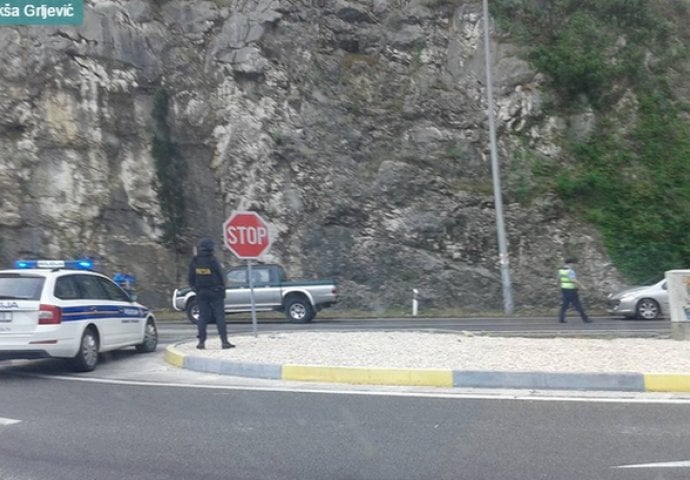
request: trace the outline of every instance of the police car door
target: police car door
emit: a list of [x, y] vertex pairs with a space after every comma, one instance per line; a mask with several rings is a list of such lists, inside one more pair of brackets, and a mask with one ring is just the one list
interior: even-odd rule
[[120, 287], [108, 278], [102, 277], [97, 277], [98, 281], [105, 292], [108, 299], [113, 305], [117, 307], [117, 322], [122, 331], [123, 337], [123, 341], [127, 343], [139, 343], [143, 341], [145, 312], [140, 306], [133, 302], [130, 296]]
[[96, 324], [99, 333], [101, 349], [110, 349], [125, 343], [128, 335], [127, 326], [121, 323], [120, 312], [120, 305], [115, 304], [110, 298], [96, 275], [78, 274], [73, 277], [77, 284], [82, 305], [83, 312], [82, 321]]

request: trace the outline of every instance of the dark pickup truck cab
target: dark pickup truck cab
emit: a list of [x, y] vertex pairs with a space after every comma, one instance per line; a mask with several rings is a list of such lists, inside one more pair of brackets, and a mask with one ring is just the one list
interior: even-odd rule
[[[337, 302], [337, 291], [335, 282], [331, 280], [288, 280], [284, 270], [279, 264], [262, 264], [251, 266], [256, 311], [280, 311], [285, 313], [288, 320], [295, 323], [310, 322], [320, 310]], [[225, 309], [227, 313], [251, 312], [251, 291], [247, 266], [233, 267], [226, 271], [226, 286]], [[198, 309], [195, 292], [188, 287], [174, 290], [171, 304], [175, 310], [186, 312], [189, 320], [196, 324], [198, 320]]]

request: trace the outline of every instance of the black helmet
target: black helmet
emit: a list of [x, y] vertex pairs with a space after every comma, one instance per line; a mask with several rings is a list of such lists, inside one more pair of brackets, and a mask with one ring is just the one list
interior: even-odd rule
[[203, 238], [198, 242], [197, 249], [198, 253], [200, 253], [204, 252], [209, 253], [213, 252], [214, 247], [214, 243], [211, 239], [207, 238]]

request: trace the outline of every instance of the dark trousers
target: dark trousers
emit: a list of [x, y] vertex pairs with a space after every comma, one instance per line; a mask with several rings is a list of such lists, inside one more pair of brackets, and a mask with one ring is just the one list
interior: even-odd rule
[[587, 321], [589, 320], [581, 304], [578, 293], [578, 289], [561, 289], [562, 297], [562, 302], [559, 317], [559, 321], [564, 322], [567, 310], [572, 305], [579, 314], [583, 321]]
[[215, 321], [219, 336], [222, 343], [227, 343], [227, 329], [224, 317], [224, 297], [216, 292], [204, 292], [203, 290], [197, 293], [197, 301], [199, 309], [198, 334], [199, 343], [204, 343], [207, 336], [206, 331], [206, 327], [208, 323]]

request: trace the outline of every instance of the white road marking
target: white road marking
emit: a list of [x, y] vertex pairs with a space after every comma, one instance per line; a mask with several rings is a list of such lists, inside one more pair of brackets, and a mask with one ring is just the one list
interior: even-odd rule
[[641, 464], [616, 466], [612, 468], [624, 469], [643, 468], [690, 468], [690, 461], [678, 461], [674, 462], [664, 462]]
[[19, 420], [8, 418], [0, 417], [0, 426], [3, 426], [16, 424], [21, 422], [21, 420]]
[[370, 390], [358, 385], [352, 385], [351, 388], [335, 385], [331, 388], [305, 386], [304, 384], [279, 386], [225, 385], [210, 385], [187, 383], [157, 382], [75, 377], [59, 375], [28, 374], [24, 375], [48, 379], [117, 385], [205, 389], [214, 390], [249, 391], [266, 391], [304, 393], [339, 394], [344, 395], [440, 398], [506, 400], [531, 401], [543, 401], [642, 404], [690, 404], [690, 398], [646, 398], [629, 396], [624, 392], [618, 392], [623, 397], [602, 397], [579, 395], [576, 391], [564, 396], [556, 393], [551, 395], [547, 392], [534, 391], [530, 393], [515, 390], [479, 391], [472, 392], [464, 391], [455, 392], [444, 389], [439, 391], [427, 390], [411, 390], [406, 387]]

